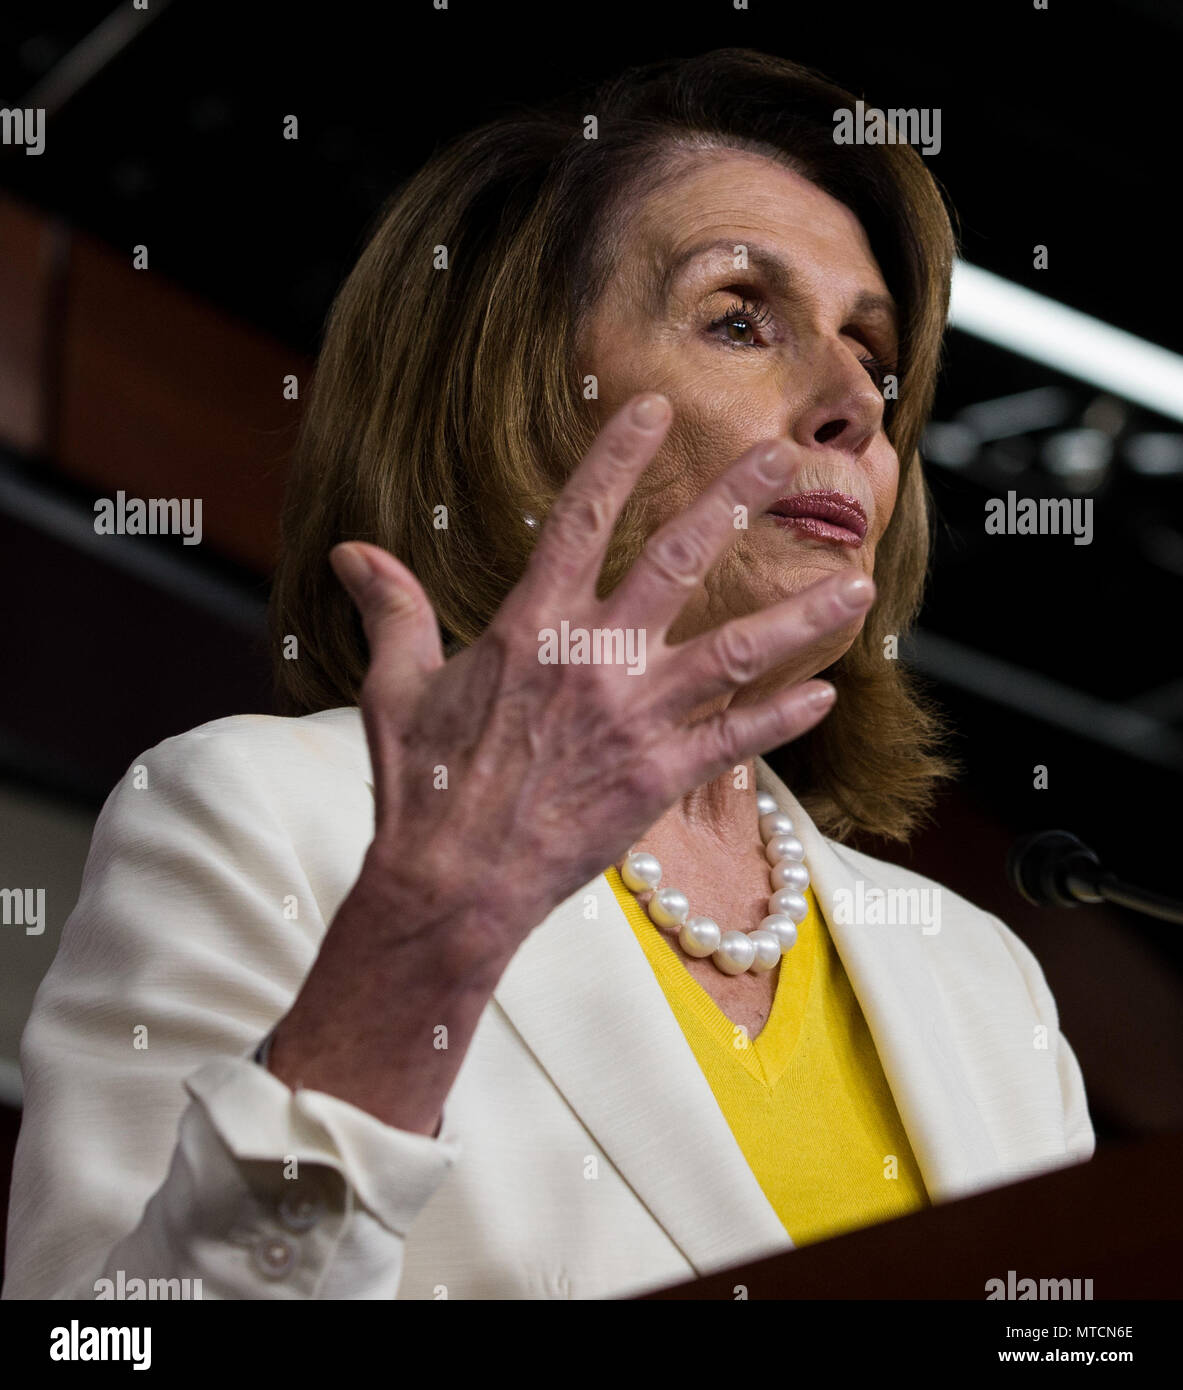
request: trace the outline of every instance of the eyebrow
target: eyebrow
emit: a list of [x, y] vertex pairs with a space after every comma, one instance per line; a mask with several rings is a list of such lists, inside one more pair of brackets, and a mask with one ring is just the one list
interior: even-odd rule
[[[792, 299], [796, 293], [793, 273], [789, 265], [776, 253], [761, 245], [741, 243], [725, 238], [690, 246], [667, 262], [660, 274], [657, 288], [661, 303], [665, 303], [676, 279], [691, 262], [712, 251], [724, 251], [734, 257], [736, 245], [746, 244], [748, 265], [759, 270], [783, 298]], [[898, 336], [898, 312], [892, 296], [871, 291], [862, 291], [856, 298], [850, 311], [852, 315], [880, 314], [887, 318], [893, 333]]]

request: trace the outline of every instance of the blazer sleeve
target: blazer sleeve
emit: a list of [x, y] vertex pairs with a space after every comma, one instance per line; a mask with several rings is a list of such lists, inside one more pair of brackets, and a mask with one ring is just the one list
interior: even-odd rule
[[132, 1280], [201, 1280], [199, 1298], [393, 1298], [397, 1292], [407, 1231], [460, 1154], [446, 1109], [437, 1137], [397, 1130], [337, 1097], [312, 1090], [293, 1091], [251, 1059], [260, 1039], [287, 1011], [314, 960], [328, 923], [316, 896], [324, 881], [308, 864], [331, 853], [334, 799], [371, 795], [359, 778], [325, 770], [288, 731], [296, 721], [236, 715], [167, 740], [139, 757], [107, 799], [96, 824], [77, 904], [65, 925], [57, 956], [41, 985], [20, 1045], [25, 1100], [11, 1189], [5, 1299], [123, 1297]]
[[987, 914], [1009, 951], [1026, 983], [1036, 1015], [1048, 1031], [1049, 1045], [1055, 1049], [1056, 1070], [1063, 1104], [1063, 1127], [1066, 1154], [1072, 1162], [1085, 1162], [1093, 1156], [1096, 1145], [1095, 1134], [1089, 1113], [1082, 1073], [1076, 1057], [1067, 1039], [1060, 1030], [1057, 1006], [1037, 958], [1019, 936], [996, 916]]

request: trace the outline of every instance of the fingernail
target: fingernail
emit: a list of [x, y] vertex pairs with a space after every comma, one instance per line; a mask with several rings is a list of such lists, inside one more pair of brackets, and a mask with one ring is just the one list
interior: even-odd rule
[[670, 408], [668, 399], [659, 393], [643, 396], [634, 406], [632, 412], [632, 419], [635, 424], [643, 428], [653, 428], [663, 423], [668, 416]]
[[330, 561], [338, 577], [347, 588], [355, 589], [363, 585], [372, 577], [373, 571], [363, 552], [348, 544], [341, 544], [330, 550]]
[[844, 604], [852, 611], [859, 611], [868, 605], [873, 595], [873, 586], [870, 580], [865, 576], [859, 576], [850, 577], [842, 585], [840, 589], [840, 596]]
[[788, 473], [792, 457], [785, 440], [777, 440], [766, 448], [759, 456], [757, 467], [762, 478], [769, 483], [781, 482]]
[[831, 704], [836, 698], [836, 688], [828, 683], [824, 683], [812, 689], [809, 694], [808, 701], [811, 706], [821, 707]]

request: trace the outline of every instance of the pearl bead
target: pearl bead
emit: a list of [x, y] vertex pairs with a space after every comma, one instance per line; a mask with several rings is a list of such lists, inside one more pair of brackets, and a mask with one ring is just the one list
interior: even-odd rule
[[759, 828], [762, 839], [767, 842], [774, 836], [791, 834], [793, 830], [793, 824], [790, 818], [783, 812], [777, 811], [761, 815], [759, 819]]
[[784, 834], [774, 837], [778, 852], [778, 859], [782, 860], [803, 861], [804, 857], [804, 848], [800, 840], [792, 835]]
[[736, 975], [747, 970], [756, 958], [757, 948], [748, 935], [738, 931], [729, 931], [722, 934], [720, 944], [713, 957], [716, 964], [725, 974]]
[[654, 855], [640, 850], [628, 853], [620, 870], [621, 880], [634, 894], [649, 894], [646, 909], [651, 920], [661, 929], [676, 933], [680, 947], [689, 956], [700, 959], [710, 956], [720, 971], [732, 977], [744, 972], [767, 973], [798, 940], [797, 925], [808, 917], [809, 905], [805, 895], [811, 879], [804, 861], [804, 846], [793, 832], [793, 824], [770, 793], [758, 791], [756, 797], [760, 831], [770, 868], [771, 894], [768, 900], [768, 912], [755, 932], [722, 931], [718, 923], [706, 916], [691, 916], [687, 896], [675, 888], [661, 888], [662, 867]]
[[799, 843], [796, 836], [789, 833], [784, 833], [772, 836], [764, 846], [765, 857], [771, 865], [791, 856], [783, 852], [787, 848], [791, 849], [795, 843]]
[[803, 862], [786, 859], [782, 859], [774, 863], [770, 876], [773, 889], [792, 888], [803, 894], [810, 881], [808, 869]]
[[803, 895], [794, 889], [785, 888], [773, 893], [769, 900], [769, 907], [772, 914], [783, 914], [788, 916], [796, 923], [802, 922], [808, 914], [808, 904]]
[[769, 933], [777, 937], [780, 942], [782, 952], [787, 952], [795, 945], [798, 935], [797, 925], [792, 918], [784, 914], [770, 914], [764, 918], [760, 925], [760, 931]]
[[[793, 888], [799, 892], [803, 892], [809, 882], [809, 870], [795, 859], [782, 859], [778, 865], [774, 865], [769, 877], [772, 882], [774, 893], [780, 888]], [[802, 872], [805, 876], [805, 884], [801, 880]]]
[[773, 933], [763, 930], [757, 930], [749, 934], [748, 939], [755, 947], [755, 957], [750, 967], [752, 973], [765, 973], [775, 967], [782, 955], [782, 941]]
[[685, 895], [673, 887], [656, 890], [648, 905], [649, 917], [660, 927], [669, 930], [680, 928], [689, 913], [689, 902]]
[[722, 934], [717, 922], [706, 916], [694, 916], [687, 919], [681, 927], [678, 939], [683, 950], [692, 957], [701, 958], [712, 955], [719, 949]]
[[622, 879], [631, 890], [638, 893], [655, 889], [660, 882], [662, 871], [658, 860], [652, 854], [645, 852], [636, 852], [628, 855], [620, 872]]

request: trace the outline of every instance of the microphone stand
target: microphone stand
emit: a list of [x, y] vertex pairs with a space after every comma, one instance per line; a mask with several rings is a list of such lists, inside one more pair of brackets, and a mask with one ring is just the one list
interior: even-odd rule
[[1036, 833], [1016, 842], [1008, 854], [1007, 871], [1011, 883], [1023, 897], [1036, 906], [1074, 907], [1084, 903], [1108, 902], [1172, 923], [1183, 924], [1183, 902], [1128, 883], [1103, 868], [1096, 854], [1068, 831], [1051, 830]]

